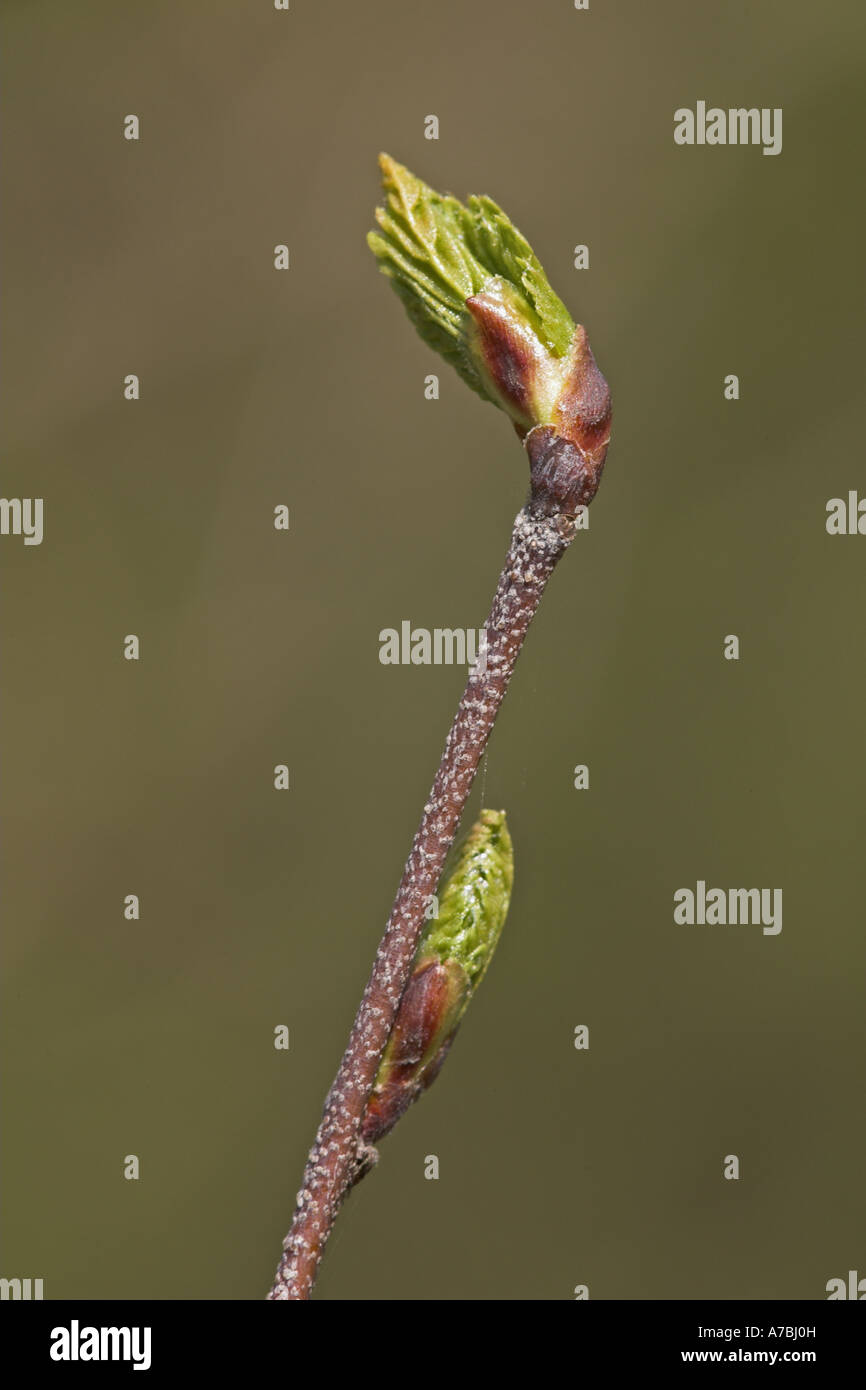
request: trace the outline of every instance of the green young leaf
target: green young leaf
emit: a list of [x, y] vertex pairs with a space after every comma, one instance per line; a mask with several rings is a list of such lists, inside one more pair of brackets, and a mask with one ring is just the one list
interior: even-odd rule
[[[368, 243], [401, 299], [410, 318], [423, 340], [455, 367], [465, 382], [485, 399], [507, 410], [522, 431], [541, 421], [535, 418], [537, 399], [550, 400], [550, 384], [538, 387], [533, 383], [541, 369], [558, 382], [574, 339], [575, 325], [566, 308], [552, 290], [543, 269], [527, 241], [499, 207], [489, 197], [471, 196], [465, 205], [451, 195], [441, 195], [385, 154], [379, 156], [387, 205], [375, 211], [380, 230], [369, 233]], [[502, 344], [501, 321], [493, 344], [479, 344], [478, 316], [467, 302], [479, 295], [494, 295], [499, 305], [508, 304], [507, 344]], [[520, 369], [526, 378], [514, 392], [514, 363], [501, 361], [504, 353], [513, 354], [513, 336], [521, 340]]]
[[461, 965], [468, 977], [470, 993], [476, 989], [490, 961], [506, 918], [513, 884], [513, 848], [504, 811], [483, 810], [458, 852], [454, 868], [439, 899], [438, 914], [422, 938], [417, 959], [435, 957], [441, 962], [454, 961]]

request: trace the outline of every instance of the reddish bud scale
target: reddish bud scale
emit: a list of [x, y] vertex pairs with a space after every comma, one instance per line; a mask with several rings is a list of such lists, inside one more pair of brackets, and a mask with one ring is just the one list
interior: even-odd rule
[[563, 388], [557, 400], [551, 422], [557, 435], [574, 445], [585, 457], [587, 461], [600, 475], [610, 438], [611, 428], [611, 400], [609, 387], [596, 362], [583, 325], [577, 325], [569, 358], [569, 367]]
[[583, 326], [576, 325], [568, 351], [560, 357], [539, 337], [539, 323], [514, 288], [495, 278], [486, 289], [465, 301], [472, 325], [467, 335], [467, 343], [489, 392], [508, 413], [529, 454], [534, 508], [543, 515], [575, 515], [578, 508], [591, 502], [598, 487], [610, 437], [611, 409], [609, 388], [596, 363]]
[[557, 434], [552, 426], [536, 426], [524, 440], [530, 461], [533, 511], [541, 515], [574, 517], [579, 507], [588, 504], [595, 495], [600, 481], [603, 461], [596, 463], [574, 445]]
[[443, 1063], [468, 996], [469, 982], [466, 972], [456, 961], [439, 962], [436, 958], [419, 962], [412, 975], [402, 998], [394, 1025], [364, 1117], [361, 1135], [364, 1144], [374, 1144], [390, 1131], [407, 1109], [434, 1080]]
[[466, 300], [466, 309], [474, 325], [467, 335], [469, 346], [488, 388], [509, 415], [521, 437], [537, 423], [542, 406], [539, 397], [545, 393], [552, 355], [542, 342], [526, 315], [526, 305], [516, 308], [514, 288], [494, 278], [488, 288]]

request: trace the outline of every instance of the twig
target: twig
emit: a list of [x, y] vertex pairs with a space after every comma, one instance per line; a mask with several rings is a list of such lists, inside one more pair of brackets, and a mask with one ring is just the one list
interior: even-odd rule
[[486, 626], [487, 648], [471, 672], [455, 716], [341, 1065], [326, 1101], [323, 1118], [308, 1159], [294, 1217], [269, 1300], [308, 1300], [326, 1242], [346, 1192], [370, 1163], [359, 1138], [362, 1120], [401, 998], [409, 979], [430, 896], [436, 889], [478, 767], [528, 629], [550, 575], [575, 534], [578, 509], [589, 502], [597, 490], [609, 435], [609, 397], [604, 388], [603, 398], [594, 402], [594, 415], [584, 406], [580, 448], [560, 437], [548, 426], [536, 426], [524, 437], [531, 464], [531, 495], [515, 519], [511, 541]]
[[577, 518], [598, 487], [610, 434], [610, 395], [585, 335], [551, 288], [529, 244], [495, 203], [484, 197], [471, 197], [466, 205], [436, 192], [386, 155], [379, 157], [387, 203], [375, 213], [379, 229], [367, 241], [425, 342], [452, 364], [470, 388], [508, 413], [530, 459], [530, 499], [518, 515], [486, 628], [486, 645], [472, 671], [461, 699], [337, 1077], [328, 1095], [320, 1128], [309, 1156], [292, 1224], [269, 1299], [307, 1300], [329, 1233], [347, 1191], [375, 1162], [375, 1152], [362, 1141], [365, 1112], [412, 971], [430, 897], [436, 890], [479, 764], [529, 626], [552, 571], [576, 532]]

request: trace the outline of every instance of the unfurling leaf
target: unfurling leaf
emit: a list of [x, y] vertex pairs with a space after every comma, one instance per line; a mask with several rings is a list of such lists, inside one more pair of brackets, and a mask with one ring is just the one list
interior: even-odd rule
[[539, 426], [545, 429], [545, 444], [560, 439], [579, 451], [596, 487], [610, 433], [610, 399], [607, 385], [597, 366], [582, 325], [577, 325], [550, 285], [540, 263], [525, 238], [490, 198], [472, 195], [465, 205], [453, 196], [439, 194], [385, 154], [379, 156], [387, 205], [375, 211], [380, 230], [369, 233], [368, 242], [423, 340], [453, 365], [470, 388], [508, 414], [522, 439]]

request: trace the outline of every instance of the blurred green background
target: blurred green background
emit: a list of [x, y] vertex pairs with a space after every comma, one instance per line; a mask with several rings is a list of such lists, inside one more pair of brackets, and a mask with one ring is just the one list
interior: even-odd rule
[[[483, 804], [507, 809], [516, 849], [516, 896], [498, 953], [439, 1082], [383, 1145], [380, 1165], [344, 1208], [316, 1292], [323, 1299], [569, 1299], [583, 1282], [593, 1298], [824, 1298], [827, 1279], [865, 1268], [862, 812], [865, 539], [825, 534], [826, 500], [865, 486], [861, 418], [863, 4], [767, 0], [761, 6], [555, 0], [347, 3], [151, 3], [6, 3], [3, 8], [3, 495], [45, 498], [44, 544], [2, 538], [5, 1201], [3, 1275], [44, 1278], [46, 1297], [262, 1298], [269, 1286], [315, 1129], [466, 673], [452, 667], [383, 667], [377, 658], [382, 627], [482, 626], [527, 472], [510, 426], [420, 344], [367, 249], [381, 148], [454, 193], [489, 192], [513, 216], [591, 341], [614, 394], [613, 443], [590, 525], [555, 574], [488, 751]], [[674, 146], [673, 110], [697, 103], [784, 108], [784, 151]], [[712, 886], [783, 888], [784, 928], [675, 926], [672, 893], [703, 878]], [[125, 634], [140, 636], [141, 662], [121, 659]], [[125, 894], [140, 894], [141, 922], [123, 920]], [[288, 535], [271, 526], [276, 504], [292, 508]], [[141, 401], [122, 399], [128, 372], [141, 375]], [[140, 142], [121, 138], [126, 113], [141, 118]], [[273, 790], [273, 767], [290, 765], [291, 791]], [[740, 636], [740, 662], [722, 659], [725, 634]], [[291, 271], [273, 270], [277, 242], [291, 247]], [[574, 764], [589, 764], [590, 790], [572, 789]], [[590, 246], [590, 270], [572, 269], [574, 244]], [[273, 1027], [290, 1026], [291, 1051], [274, 1051]], [[738, 373], [742, 399], [724, 401], [723, 378]], [[423, 379], [439, 373], [441, 400], [424, 400]], [[141, 1158], [141, 1181], [122, 1178], [128, 1153]], [[590, 1026], [590, 1051], [574, 1051], [575, 1025]], [[425, 1155], [439, 1155], [440, 1181], [424, 1181]], [[721, 1177], [730, 1153], [740, 1156], [740, 1181]], [[439, 142], [424, 140], [425, 115], [439, 116]]]

